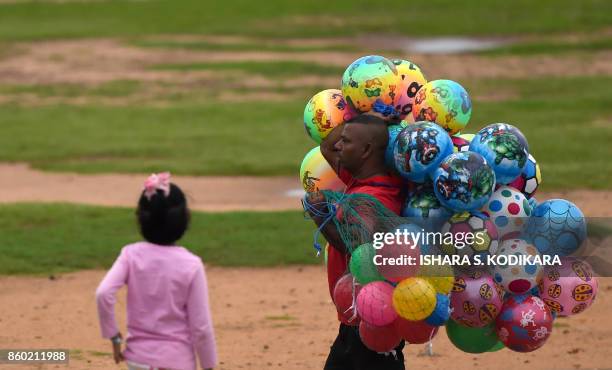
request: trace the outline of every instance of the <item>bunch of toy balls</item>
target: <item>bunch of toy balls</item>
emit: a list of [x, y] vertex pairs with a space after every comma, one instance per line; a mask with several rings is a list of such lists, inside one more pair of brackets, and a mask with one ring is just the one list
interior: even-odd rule
[[[382, 115], [388, 123], [389, 139], [384, 161], [389, 170], [405, 180], [408, 196], [402, 212], [407, 221], [399, 228], [412, 231], [438, 231], [455, 236], [465, 233], [479, 233], [481, 238], [463, 243], [460, 248], [456, 242], [422, 243], [409, 246], [387, 243], [380, 249], [369, 243], [354, 247], [347, 273], [336, 284], [332, 297], [343, 323], [359, 327], [360, 337], [366, 346], [377, 352], [392, 351], [402, 340], [415, 344], [431, 341], [440, 326], [445, 325], [448, 337], [458, 349], [471, 353], [491, 352], [506, 348], [519, 352], [529, 352], [540, 348], [549, 338], [555, 317], [576, 315], [586, 310], [594, 302], [598, 287], [592, 268], [587, 262], [575, 257], [587, 238], [585, 217], [579, 208], [568, 200], [554, 199], [538, 203], [533, 196], [542, 181], [540, 167], [530, 150], [526, 137], [516, 126], [506, 123], [489, 124], [473, 134], [462, 133], [471, 118], [472, 104], [466, 89], [456, 82], [443, 79], [427, 81], [419, 67], [408, 61], [372, 55], [359, 58], [348, 66], [342, 77], [340, 89], [322, 90], [309, 100], [304, 110], [304, 126], [308, 135], [318, 144], [335, 128], [360, 114], [373, 111]], [[316, 146], [305, 157], [300, 168], [300, 179], [306, 192], [325, 190], [343, 191], [344, 186]], [[466, 268], [441, 264], [375, 265], [375, 258], [417, 257], [435, 253], [468, 258], [470, 262]], [[547, 256], [559, 262], [548, 265], [529, 263], [516, 265], [500, 263], [477, 268], [471, 263], [489, 256], [498, 261], [509, 261], [509, 256], [521, 257], [526, 261]]]

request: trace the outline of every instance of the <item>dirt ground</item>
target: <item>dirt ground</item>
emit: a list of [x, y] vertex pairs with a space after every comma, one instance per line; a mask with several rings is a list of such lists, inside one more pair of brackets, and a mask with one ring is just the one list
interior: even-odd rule
[[[137, 201], [138, 192], [147, 174], [108, 174], [88, 175], [68, 173], [55, 173], [33, 170], [25, 164], [12, 164], [0, 163], [0, 178], [11, 178], [2, 185], [3, 190], [0, 194], [0, 203], [27, 202], [65, 202], [97, 205], [134, 207]], [[295, 177], [209, 177], [173, 176], [173, 181], [181, 185], [187, 194], [191, 209], [206, 211], [256, 210], [260, 211], [301, 209], [300, 199], [303, 195], [297, 173]], [[588, 217], [612, 217], [612, 191], [578, 190], [537, 193], [536, 198], [540, 201], [555, 198], [571, 199]], [[243, 183], [249, 183], [249, 187], [244, 188]]]
[[[207, 267], [220, 364], [217, 369], [270, 369], [299, 370], [322, 369], [330, 345], [337, 331], [335, 312], [327, 291], [325, 273], [322, 266], [296, 267], [268, 269]], [[63, 348], [71, 350], [70, 365], [20, 366], [0, 365], [0, 369], [120, 369], [126, 366], [116, 366], [112, 361], [110, 344], [100, 337], [95, 307], [94, 290], [104, 275], [104, 271], [84, 271], [59, 276], [54, 279], [31, 277], [0, 277], [0, 289], [2, 300], [0, 308], [0, 348]], [[609, 320], [609, 307], [612, 303], [612, 278], [600, 279], [599, 294], [593, 306], [579, 316], [555, 320], [552, 334], [547, 344], [537, 351], [525, 355], [508, 350], [478, 355], [464, 353], [454, 348], [442, 330], [433, 341], [434, 357], [423, 355], [424, 345], [409, 345], [405, 350], [407, 369], [515, 369], [521, 366], [536, 369], [579, 369], [612, 368], [612, 324]], [[116, 310], [121, 327], [125, 328], [125, 289], [119, 292], [119, 303]]]

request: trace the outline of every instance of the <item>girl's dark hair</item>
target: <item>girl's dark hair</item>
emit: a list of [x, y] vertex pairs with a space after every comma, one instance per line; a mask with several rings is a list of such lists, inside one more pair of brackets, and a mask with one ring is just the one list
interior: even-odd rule
[[186, 231], [188, 227], [190, 219], [190, 214], [185, 196], [181, 189], [174, 184], [170, 184], [170, 191], [167, 197], [162, 190], [158, 190], [148, 200], [143, 191], [140, 197], [136, 213], [141, 233], [145, 240], [151, 243], [161, 245], [172, 245], [182, 237]]

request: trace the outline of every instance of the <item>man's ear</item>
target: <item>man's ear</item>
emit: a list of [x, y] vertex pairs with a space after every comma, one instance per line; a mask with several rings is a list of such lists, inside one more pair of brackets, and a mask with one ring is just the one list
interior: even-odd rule
[[373, 151], [373, 143], [369, 142], [364, 145], [363, 150], [361, 157], [361, 159], [365, 160], [366, 159], [370, 157]]

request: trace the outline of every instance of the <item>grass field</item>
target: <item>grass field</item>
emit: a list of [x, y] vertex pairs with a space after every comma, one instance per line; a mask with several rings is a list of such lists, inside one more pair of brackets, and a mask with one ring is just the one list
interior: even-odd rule
[[519, 1], [488, 0], [483, 2], [460, 2], [445, 0], [431, 0], [426, 2], [388, 1], [383, 3], [363, 0], [317, 1], [289, 1], [277, 0], [254, 2], [245, 0], [217, 1], [204, 1], [198, 0], [129, 2], [113, 0], [97, 2], [29, 2], [1, 5], [0, 18], [0, 40], [113, 36], [129, 36], [159, 34], [243, 34], [272, 37], [328, 37], [361, 34], [372, 32], [417, 35], [508, 35], [524, 33], [542, 33], [574, 31], [593, 31], [612, 24], [612, 4], [604, 0], [573, 1], [569, 0]]
[[[109, 208], [61, 204], [18, 204], [14, 205], [0, 205], [0, 235], [7, 235], [0, 244], [0, 274], [46, 274], [92, 268], [108, 268], [117, 256], [122, 246], [142, 239], [139, 235], [133, 209]], [[322, 257], [318, 258], [312, 244], [314, 227], [311, 221], [304, 219], [302, 212], [267, 212], [205, 213], [194, 212], [189, 232], [180, 243], [202, 257], [206, 263], [223, 266], [272, 266], [290, 264], [313, 264], [322, 263]]]
[[[80, 107], [55, 105], [33, 108], [6, 105], [1, 108], [0, 123], [3, 133], [0, 137], [0, 161], [26, 161], [41, 169], [84, 172], [148, 172], [166, 169], [178, 174], [213, 175], [294, 175], [303, 156], [315, 144], [305, 136], [300, 118], [304, 103], [312, 92], [304, 90], [304, 100], [283, 102], [243, 102], [237, 107], [229, 101], [221, 104], [202, 101], [177, 100], [169, 107], [134, 106], [130, 107], [87, 106]], [[608, 92], [612, 77], [590, 77], [586, 78], [555, 78], [520, 80], [460, 80], [472, 94], [482, 96], [504, 92], [510, 96], [500, 101], [475, 101], [472, 119], [466, 131], [473, 132], [489, 123], [507, 122], [517, 125], [528, 138], [531, 152], [541, 164], [544, 180], [543, 189], [578, 188], [610, 189], [611, 172], [607, 170], [612, 153], [612, 125], [606, 123], [612, 113]], [[127, 94], [139, 86], [126, 85]], [[115, 90], [108, 88], [106, 92], [121, 93], [116, 85]], [[67, 89], [67, 94], [75, 94], [74, 89]], [[41, 94], [49, 93], [43, 86]]]

